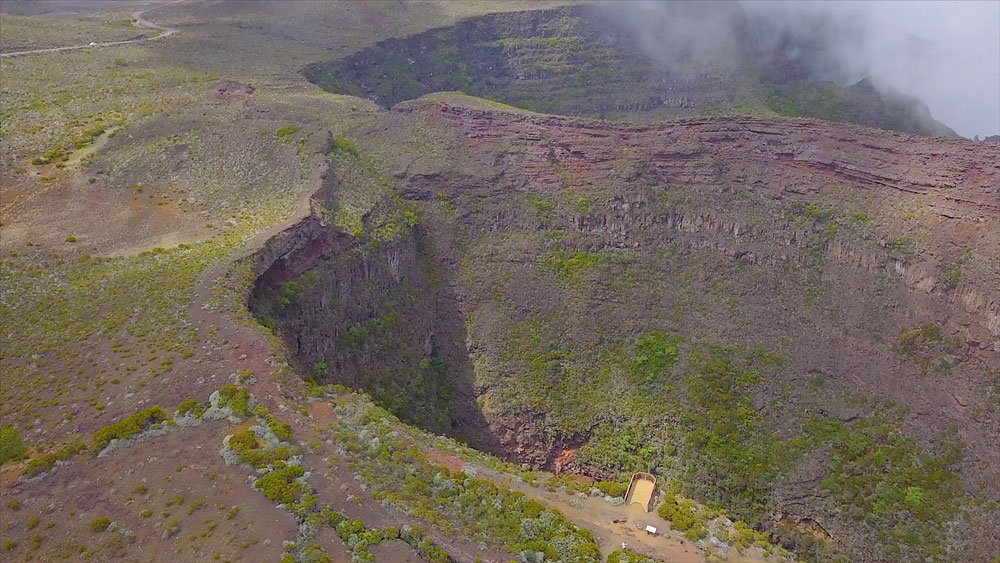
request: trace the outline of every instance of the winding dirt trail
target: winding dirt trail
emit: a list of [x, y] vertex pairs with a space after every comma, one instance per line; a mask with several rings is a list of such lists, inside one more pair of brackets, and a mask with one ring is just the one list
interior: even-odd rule
[[187, 0], [176, 0], [174, 1], [133, 12], [132, 16], [137, 27], [161, 31], [159, 35], [150, 38], [144, 37], [127, 40], [108, 42], [94, 42], [83, 45], [69, 46], [11, 52], [7, 53], [0, 53], [0, 58], [9, 58], [37, 54], [76, 51], [91, 48], [99, 48], [154, 41], [164, 39], [179, 31], [175, 28], [154, 23], [144, 18], [144, 14], [165, 7], [181, 3]]

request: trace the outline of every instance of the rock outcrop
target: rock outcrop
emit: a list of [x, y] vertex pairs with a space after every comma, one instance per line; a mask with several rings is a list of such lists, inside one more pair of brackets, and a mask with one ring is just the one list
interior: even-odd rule
[[[436, 91], [460, 91], [535, 111], [558, 114], [646, 120], [706, 114], [773, 113], [855, 123], [918, 134], [957, 136], [953, 131], [933, 119], [925, 105], [910, 96], [877, 92], [869, 79], [847, 87], [816, 79], [796, 59], [795, 44], [776, 49], [777, 39], [750, 23], [737, 2], [673, 2], [662, 4], [648, 15], [664, 19], [656, 24], [629, 20], [632, 11], [619, 5], [585, 5], [543, 10], [485, 15], [404, 38], [391, 38], [344, 58], [308, 65], [302, 72], [311, 81], [332, 92], [368, 97], [385, 108]], [[698, 36], [711, 32], [712, 41]]]

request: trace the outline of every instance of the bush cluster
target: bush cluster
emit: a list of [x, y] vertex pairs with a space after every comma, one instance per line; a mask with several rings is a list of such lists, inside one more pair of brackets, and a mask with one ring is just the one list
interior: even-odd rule
[[194, 398], [190, 398], [181, 402], [178, 407], [177, 412], [178, 416], [183, 416], [189, 413], [195, 418], [200, 418], [209, 405]]
[[234, 385], [225, 385], [218, 390], [220, 399], [220, 408], [228, 407], [232, 410], [233, 414], [244, 418], [249, 417], [252, 413], [249, 405], [250, 393], [245, 388]]
[[101, 428], [94, 432], [92, 438], [92, 450], [96, 452], [101, 451], [114, 439], [128, 439], [143, 431], [153, 424], [172, 421], [172, 419], [161, 406], [153, 406], [136, 413], [123, 420]]
[[628, 488], [627, 484], [615, 481], [599, 481], [593, 484], [595, 487], [607, 496], [614, 497], [624, 497]]
[[88, 448], [79, 436], [73, 436], [70, 442], [58, 448], [54, 451], [48, 452], [29, 461], [21, 475], [28, 478], [36, 476], [49, 470], [59, 461], [65, 461]]
[[616, 550], [609, 554], [607, 559], [607, 563], [657, 563], [655, 560], [644, 557], [628, 550]]
[[0, 465], [9, 461], [16, 461], [24, 458], [27, 454], [27, 450], [16, 427], [12, 425], [5, 425], [0, 430]]
[[324, 508], [308, 518], [313, 525], [324, 525], [333, 528], [339, 536], [353, 551], [352, 558], [357, 563], [372, 563], [374, 558], [368, 549], [385, 540], [402, 540], [413, 548], [423, 560], [433, 563], [447, 563], [451, 561], [446, 551], [440, 546], [425, 536], [423, 531], [418, 527], [405, 526], [398, 528], [394, 527], [379, 529], [367, 529], [361, 520], [351, 519], [344, 514], [328, 508]]
[[297, 501], [303, 490], [303, 485], [295, 480], [304, 475], [304, 471], [302, 467], [295, 465], [288, 465], [282, 460], [275, 460], [273, 464], [274, 469], [255, 481], [254, 486], [269, 499], [279, 504], [290, 505]]
[[670, 522], [671, 529], [682, 532], [693, 541], [697, 540], [707, 533], [705, 526], [706, 520], [697, 511], [697, 505], [694, 501], [687, 499], [678, 499], [674, 493], [666, 492], [662, 503], [657, 512], [660, 517]]
[[596, 542], [588, 530], [577, 528], [558, 512], [518, 492], [483, 479], [470, 477], [461, 471], [454, 472], [430, 462], [416, 446], [400, 437], [394, 430], [393, 417], [380, 408], [365, 403], [354, 405], [342, 404], [338, 406], [337, 439], [352, 458], [360, 475], [375, 488], [373, 496], [408, 511], [416, 517], [439, 527], [447, 533], [452, 533], [456, 524], [470, 537], [499, 543], [506, 550], [528, 559], [544, 558], [554, 560], [585, 562], [599, 562], [601, 558]]
[[262, 404], [258, 404], [254, 409], [254, 413], [263, 420], [279, 440], [286, 440], [290, 438], [292, 434], [291, 426], [286, 423], [278, 421]]

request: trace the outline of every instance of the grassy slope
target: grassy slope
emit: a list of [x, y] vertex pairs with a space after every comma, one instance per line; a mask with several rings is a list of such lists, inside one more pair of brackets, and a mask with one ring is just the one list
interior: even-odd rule
[[150, 32], [133, 26], [131, 20], [131, 13], [123, 10], [113, 10], [74, 17], [44, 16], [26, 16], [7, 13], [3, 14], [3, 33], [0, 42], [0, 52], [5, 52], [40, 49], [87, 44], [91, 42], [108, 42], [130, 39], [144, 33], [148, 36]]

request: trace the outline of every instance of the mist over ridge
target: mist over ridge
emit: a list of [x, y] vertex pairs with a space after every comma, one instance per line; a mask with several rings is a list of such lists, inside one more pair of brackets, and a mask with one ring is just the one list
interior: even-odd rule
[[884, 97], [915, 97], [927, 105], [933, 117], [967, 138], [1000, 134], [1000, 2], [785, 2], [766, 0], [745, 0], [737, 2], [637, 2], [607, 5], [618, 18], [633, 26], [640, 45], [653, 57], [662, 61], [684, 56], [684, 49], [736, 55], [733, 49], [741, 48], [740, 36], [749, 37], [761, 53], [773, 48], [801, 66], [812, 78], [850, 86], [868, 78]]

